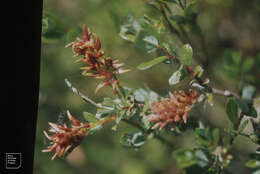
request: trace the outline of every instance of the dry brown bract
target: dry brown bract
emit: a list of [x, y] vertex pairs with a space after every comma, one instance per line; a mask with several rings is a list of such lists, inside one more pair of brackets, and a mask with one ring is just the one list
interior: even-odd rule
[[90, 30], [87, 31], [86, 25], [84, 25], [83, 28], [82, 34], [82, 38], [77, 38], [77, 40], [67, 45], [66, 47], [72, 46], [72, 49], [75, 54], [74, 56], [81, 56], [81, 58], [77, 59], [76, 62], [80, 62], [85, 64], [86, 66], [80, 68], [84, 71], [81, 73], [85, 76], [89, 76], [93, 77], [97, 79], [103, 79], [103, 80], [96, 88], [95, 92], [96, 92], [101, 88], [105, 86], [112, 86], [113, 90], [117, 93], [117, 87], [119, 83], [118, 80], [118, 74], [124, 73], [130, 71], [129, 69], [125, 70], [119, 68], [125, 64], [121, 63], [120, 65], [118, 58], [117, 60], [113, 60], [109, 57], [105, 57], [104, 53], [105, 52], [101, 50], [101, 43], [99, 39], [95, 34], [95, 33], [90, 32]]

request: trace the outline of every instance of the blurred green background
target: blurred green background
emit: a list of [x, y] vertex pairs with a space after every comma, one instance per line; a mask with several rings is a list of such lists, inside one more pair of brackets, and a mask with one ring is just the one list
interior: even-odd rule
[[[84, 121], [83, 116], [84, 111], [95, 113], [95, 108], [84, 102], [65, 85], [64, 81], [66, 77], [82, 92], [97, 102], [101, 102], [105, 96], [111, 96], [112, 90], [107, 87], [103, 88], [94, 96], [94, 90], [99, 81], [81, 76], [80, 64], [75, 64], [71, 48], [65, 48], [66, 44], [74, 40], [76, 36], [80, 36], [81, 27], [84, 23], [99, 36], [106, 55], [118, 59], [126, 64], [125, 68], [129, 68], [133, 71], [120, 76], [121, 84], [135, 89], [147, 86], [158, 93], [163, 94], [170, 90], [168, 83], [168, 79], [173, 73], [172, 67], [164, 64], [158, 65], [146, 71], [139, 71], [135, 67], [141, 63], [155, 57], [155, 53], [147, 54], [141, 53], [133, 44], [119, 38], [119, 24], [123, 23], [126, 16], [130, 14], [139, 19], [145, 14], [152, 15], [156, 18], [160, 18], [159, 14], [154, 14], [154, 10], [145, 3], [149, 1], [133, 0], [79, 0], [75, 1], [67, 0], [45, 0], [43, 9], [57, 17], [62, 22], [64, 26], [73, 31], [61, 39], [50, 41], [43, 40], [41, 51], [40, 86], [37, 127], [35, 147], [34, 168], [34, 174], [110, 174], [156, 174], [183, 173], [176, 165], [169, 148], [154, 140], [150, 140], [139, 150], [124, 149], [119, 142], [121, 134], [135, 129], [121, 123], [117, 131], [112, 131], [110, 124], [94, 135], [88, 136], [65, 160], [57, 158], [53, 161], [49, 160], [53, 154], [40, 152], [48, 146], [48, 141], [44, 136], [42, 130], [48, 130], [48, 122], [60, 123], [68, 121], [64, 111], [68, 110], [79, 120]], [[199, 14], [198, 21], [204, 35], [209, 53], [208, 65], [205, 69], [206, 75], [210, 78], [212, 87], [228, 89], [238, 93], [240, 87], [245, 84], [251, 84], [257, 87], [257, 94], [259, 94], [260, 64], [260, 19], [260, 2], [256, 0], [247, 1], [241, 0], [202, 0], [197, 2]], [[229, 122], [225, 114], [225, 100], [217, 95], [214, 99], [214, 107], [208, 106], [204, 109], [198, 109], [192, 114], [211, 126], [225, 128]], [[245, 138], [239, 137], [235, 146], [235, 150], [242, 165], [246, 160], [245, 155], [255, 150], [256, 146]], [[188, 131], [181, 136], [166, 135], [168, 139], [176, 143], [176, 147], [191, 147], [195, 145], [193, 133]], [[239, 74], [241, 66], [228, 61], [230, 56], [240, 50], [243, 62], [251, 57], [254, 61], [247, 73]], [[242, 166], [235, 169], [240, 173], [251, 173]], [[192, 41], [197, 42], [195, 36]], [[195, 49], [196, 54], [201, 54]], [[176, 39], [176, 44], [180, 43]]]

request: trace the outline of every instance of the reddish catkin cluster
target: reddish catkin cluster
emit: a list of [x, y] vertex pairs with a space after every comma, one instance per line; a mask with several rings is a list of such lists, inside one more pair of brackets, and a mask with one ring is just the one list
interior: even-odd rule
[[118, 82], [119, 84], [117, 75], [123, 73], [130, 71], [128, 70], [124, 70], [119, 68], [125, 64], [121, 63], [120, 65], [118, 58], [117, 60], [113, 60], [109, 57], [105, 57], [104, 53], [105, 52], [101, 50], [101, 43], [98, 37], [88, 29], [87, 31], [86, 25], [83, 25], [82, 38], [77, 38], [77, 40], [67, 45], [66, 47], [72, 46], [72, 49], [75, 54], [75, 58], [76, 56], [80, 56], [82, 57], [75, 61], [80, 62], [85, 64], [86, 66], [80, 68], [84, 71], [81, 73], [85, 76], [89, 76], [93, 77], [97, 79], [103, 79], [103, 80], [97, 87], [95, 91], [96, 92], [101, 88], [105, 86], [112, 86], [113, 90], [117, 92]]
[[152, 112], [151, 114], [147, 116], [148, 121], [153, 122], [155, 123], [152, 129], [154, 129], [158, 127], [160, 127], [160, 129], [164, 128], [167, 124], [172, 123], [179, 122], [183, 120], [185, 124], [187, 121], [187, 117], [189, 112], [192, 108], [192, 104], [197, 103], [198, 99], [197, 101], [198, 96], [197, 92], [191, 89], [190, 89], [188, 93], [182, 90], [173, 94], [169, 93], [170, 98], [165, 98], [162, 100], [157, 102], [153, 102], [151, 106], [151, 110]]
[[50, 136], [44, 131], [45, 136], [51, 141], [50, 144], [47, 149], [41, 151], [43, 152], [47, 152], [56, 151], [56, 152], [51, 159], [53, 160], [56, 156], [60, 157], [64, 155], [68, 152], [71, 152], [74, 148], [78, 146], [84, 138], [87, 132], [87, 129], [90, 125], [87, 123], [83, 123], [71, 116], [71, 114], [67, 110], [67, 114], [72, 126], [71, 128], [68, 128], [65, 123], [64, 126], [48, 122], [51, 127], [50, 132], [54, 133], [54, 135]]

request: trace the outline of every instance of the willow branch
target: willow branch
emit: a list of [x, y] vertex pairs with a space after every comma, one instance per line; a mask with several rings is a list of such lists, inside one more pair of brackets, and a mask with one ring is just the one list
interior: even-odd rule
[[[95, 102], [89, 98], [87, 97], [79, 91], [74, 87], [72, 85], [67, 78], [66, 80], [65, 78], [65, 84], [66, 82], [67, 86], [71, 88], [73, 92], [74, 93], [79, 96], [86, 102], [91, 104], [97, 107], [98, 108], [110, 110], [113, 110], [113, 108], [102, 105]], [[138, 124], [129, 120], [125, 119], [123, 119], [121, 120], [128, 124], [139, 129], [139, 130], [143, 132], [147, 135], [151, 132], [148, 129], [148, 131], [146, 130]], [[158, 135], [155, 135], [154, 138], [158, 139], [160, 141], [164, 144], [165, 144], [170, 147], [173, 148], [174, 144], [171, 142]], [[111, 116], [111, 120], [114, 120], [114, 115], [113, 118]]]
[[81, 97], [82, 99], [82, 100], [95, 106], [98, 108], [110, 110], [113, 110], [113, 108], [106, 106], [100, 104], [95, 102], [83, 94], [74, 87], [72, 85], [67, 78], [66, 80], [65, 78], [65, 83], [66, 83], [68, 87], [72, 89], [73, 93]]
[[185, 8], [181, 0], [178, 0], [179, 4], [183, 11]]
[[[234, 97], [239, 98], [239, 96], [235, 93], [228, 90], [221, 90], [213, 88], [205, 84], [204, 85], [204, 80], [199, 77], [196, 75], [195, 74], [191, 67], [187, 65], [184, 66], [184, 67], [189, 74], [194, 78], [192, 79], [195, 79], [201, 87], [205, 89], [209, 92], [214, 94], [221, 95], [227, 97]], [[164, 47], [158, 45], [157, 48], [159, 49], [168, 56], [169, 59], [173, 59], [176, 62], [180, 64], [181, 63], [179, 59], [176, 57], [175, 57], [168, 52]]]
[[174, 34], [176, 34], [183, 43], [185, 43], [185, 40], [177, 29], [175, 29], [175, 28], [171, 23], [168, 18], [164, 8], [162, 4], [159, 2], [160, 8], [160, 12], [162, 13], [163, 17], [165, 20], [169, 28], [171, 33]]
[[[160, 6], [160, 12], [161, 12], [163, 17], [167, 23], [168, 26], [171, 32], [171, 34], [176, 34], [182, 42], [182, 43], [186, 43], [186, 42], [192, 45], [191, 39], [190, 38], [181, 24], [178, 24], [179, 28], [181, 32], [180, 32], [176, 29], [175, 28], [169, 20], [162, 4], [159, 0], [158, 2]], [[208, 63], [209, 54], [207, 49], [204, 35], [201, 32], [199, 35], [200, 39], [200, 43], [201, 49], [205, 56], [205, 58], [206, 60], [202, 63], [204, 67], [207, 67], [209, 62]], [[181, 0], [178, 0], [178, 3], [181, 9], [184, 10], [185, 10], [185, 8]], [[191, 23], [194, 27], [200, 28], [196, 22], [192, 20]], [[185, 37], [182, 37], [183, 36]]]
[[239, 98], [239, 96], [235, 93], [228, 90], [223, 90], [225, 91], [213, 88], [212, 89], [212, 93], [220, 95], [224, 95], [226, 97], [234, 97]]

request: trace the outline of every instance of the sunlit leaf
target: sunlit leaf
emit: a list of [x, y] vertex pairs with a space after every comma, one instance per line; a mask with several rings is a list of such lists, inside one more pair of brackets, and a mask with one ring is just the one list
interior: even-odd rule
[[155, 65], [160, 63], [169, 58], [166, 56], [160, 56], [162, 57], [158, 57], [150, 61], [142, 63], [141, 64], [137, 66], [137, 69], [141, 70], [145, 70], [150, 68]]
[[204, 129], [198, 128], [195, 130], [195, 135], [196, 141], [200, 144], [204, 146], [209, 146], [211, 143], [211, 135], [209, 130], [208, 129]]
[[197, 161], [196, 157], [194, 153], [195, 152], [190, 149], [181, 149], [174, 151], [174, 155], [173, 153], [175, 159], [177, 163], [180, 168], [186, 168], [193, 165], [197, 163]]
[[241, 133], [243, 132], [249, 122], [249, 120], [245, 120], [240, 126], [238, 131]]
[[87, 112], [83, 112], [83, 115], [86, 120], [90, 122], [95, 122], [99, 120], [95, 117], [96, 116], [91, 113]]
[[195, 67], [194, 70], [194, 75], [198, 77], [201, 77], [203, 75], [204, 69], [199, 65]]
[[242, 99], [246, 101], [248, 101], [252, 100], [252, 99], [254, 95], [256, 90], [255, 87], [250, 85], [251, 86], [246, 86], [243, 88], [242, 95]]
[[120, 141], [123, 146], [123, 147], [130, 148], [138, 149], [139, 148], [145, 143], [145, 137], [143, 133], [141, 132], [136, 132], [132, 133], [127, 133], [123, 134], [122, 138], [121, 136], [121, 141]]
[[182, 76], [181, 71], [177, 70], [179, 71], [174, 72], [170, 78], [169, 79], [169, 85], [175, 85], [179, 83], [181, 78], [181, 74]]
[[147, 36], [143, 38], [144, 41], [152, 45], [156, 45], [157, 47], [158, 43], [158, 40], [153, 36]]
[[135, 43], [137, 48], [141, 51], [147, 53], [149, 53], [156, 50], [158, 43], [158, 41], [154, 35], [151, 34], [153, 33], [146, 31], [142, 30], [137, 36]]
[[179, 59], [181, 60], [182, 64], [187, 65], [191, 65], [192, 63], [193, 52], [192, 47], [188, 44], [184, 44], [186, 45], [183, 45], [180, 49], [178, 53]]
[[246, 164], [247, 167], [251, 168], [255, 168], [260, 167], [260, 161], [255, 159], [250, 159], [252, 160], [249, 160]]

